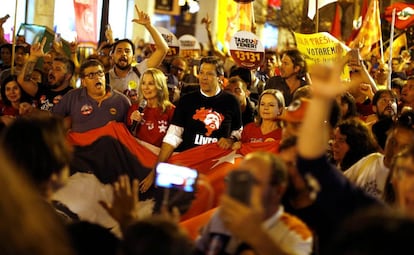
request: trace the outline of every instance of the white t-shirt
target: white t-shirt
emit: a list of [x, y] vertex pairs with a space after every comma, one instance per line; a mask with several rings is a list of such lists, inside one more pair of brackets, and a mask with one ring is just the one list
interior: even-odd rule
[[389, 173], [389, 169], [384, 165], [384, 155], [380, 153], [373, 153], [368, 155], [361, 159], [345, 171], [344, 174], [349, 180], [355, 184], [360, 187], [368, 193], [382, 200], [385, 184]]
[[[310, 254], [312, 250], [313, 237], [311, 232], [307, 226], [299, 219], [297, 217], [284, 212], [283, 206], [280, 206], [279, 210], [271, 217], [262, 223], [262, 227], [266, 230], [274, 241], [276, 243], [281, 247], [281, 249], [291, 254], [304, 255]], [[226, 229], [218, 215], [218, 211], [215, 211], [210, 220], [204, 228], [202, 233], [196, 241], [196, 246], [198, 250], [204, 252], [204, 254], [235, 254], [242, 242], [233, 236], [230, 231]]]

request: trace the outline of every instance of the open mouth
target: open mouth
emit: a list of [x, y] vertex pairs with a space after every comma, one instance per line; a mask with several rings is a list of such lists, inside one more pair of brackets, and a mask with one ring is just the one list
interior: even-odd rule
[[48, 76], [48, 80], [50, 81], [54, 81], [55, 80], [55, 76], [51, 74]]
[[126, 58], [122, 57], [119, 59], [119, 63], [123, 63], [127, 64], [128, 62], [128, 60]]

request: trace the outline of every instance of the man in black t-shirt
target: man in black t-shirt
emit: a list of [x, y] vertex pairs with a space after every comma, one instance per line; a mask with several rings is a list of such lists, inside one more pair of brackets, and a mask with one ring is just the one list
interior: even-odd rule
[[45, 85], [39, 84], [30, 79], [31, 78], [31, 74], [36, 64], [37, 60], [45, 55], [43, 50], [46, 39], [45, 37], [42, 42], [33, 44], [32, 46], [30, 55], [22, 71], [18, 76], [18, 81], [24, 91], [34, 98], [37, 103], [37, 107], [43, 110], [51, 111], [54, 105], [59, 102], [62, 96], [72, 89], [71, 81], [74, 71], [74, 62], [64, 56], [58, 56], [53, 59], [52, 67], [49, 71], [47, 77], [47, 82]]
[[[222, 90], [220, 85], [222, 76], [224, 75], [223, 67], [218, 58], [212, 57], [206, 57], [200, 60], [199, 79], [200, 90], [184, 95], [178, 102], [172, 120], [162, 144], [160, 152], [158, 156], [158, 162], [163, 162], [167, 161], [174, 151], [183, 151], [201, 145], [212, 143], [216, 143], [221, 148], [230, 149], [234, 142], [240, 139], [242, 128], [241, 112], [239, 103], [235, 97], [231, 94]], [[141, 192], [144, 192], [152, 185], [154, 178], [153, 170], [141, 183]]]

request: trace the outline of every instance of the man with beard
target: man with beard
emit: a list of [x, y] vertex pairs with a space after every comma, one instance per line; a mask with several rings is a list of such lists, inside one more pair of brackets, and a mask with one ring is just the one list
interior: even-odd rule
[[130, 102], [126, 96], [106, 85], [104, 66], [100, 61], [92, 59], [84, 61], [80, 68], [81, 88], [74, 89], [63, 96], [59, 103], [54, 106], [53, 113], [70, 118], [70, 122], [66, 122], [68, 128], [75, 132], [85, 132], [89, 130], [101, 127], [105, 125], [110, 121], [125, 122], [128, 110], [130, 106]]
[[52, 66], [47, 75], [47, 84], [39, 84], [32, 80], [31, 79], [31, 75], [38, 59], [45, 56], [45, 54], [43, 49], [46, 42], [46, 36], [43, 40], [32, 45], [30, 55], [22, 71], [18, 76], [18, 83], [22, 86], [23, 90], [35, 99], [37, 103], [37, 107], [43, 110], [51, 111], [54, 105], [59, 102], [63, 95], [73, 88], [71, 85], [71, 81], [74, 71], [74, 62], [63, 56], [58, 56], [53, 59]]
[[397, 115], [397, 102], [398, 100], [396, 94], [391, 90], [383, 89], [377, 91], [374, 95], [372, 101], [372, 108], [375, 114], [369, 115], [365, 121], [370, 127], [379, 145], [384, 149], [387, 133], [392, 124], [393, 120]]
[[131, 90], [136, 90], [139, 83], [140, 73], [142, 73], [148, 68], [152, 67], [156, 68], [160, 65], [167, 53], [168, 49], [168, 45], [162, 36], [152, 24], [149, 15], [141, 11], [135, 6], [138, 15], [138, 19], [133, 19], [133, 22], [143, 25], [148, 31], [154, 40], [156, 49], [149, 58], [142, 61], [133, 67], [132, 64], [135, 53], [135, 47], [133, 42], [128, 39], [117, 40], [113, 45], [111, 54], [114, 66], [109, 72], [109, 84], [116, 90], [126, 94]]
[[306, 81], [307, 68], [305, 60], [302, 54], [296, 49], [292, 49], [284, 51], [281, 56], [282, 56], [280, 70], [280, 76], [275, 76], [271, 77], [267, 80], [265, 85], [264, 90], [269, 89], [275, 89], [279, 90], [283, 93], [286, 105], [289, 105], [291, 103], [293, 94], [298, 88], [308, 84], [307, 79]]

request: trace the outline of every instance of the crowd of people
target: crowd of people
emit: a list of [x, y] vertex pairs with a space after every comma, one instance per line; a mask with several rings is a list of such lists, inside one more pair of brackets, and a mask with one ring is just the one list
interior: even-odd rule
[[[29, 45], [21, 35], [14, 48], [10, 43], [0, 44], [0, 150], [2, 193], [0, 230], [4, 239], [0, 241], [0, 249], [6, 254], [159, 254], [387, 254], [395, 247], [406, 247], [413, 228], [414, 202], [414, 98], [413, 61], [406, 50], [392, 60], [392, 71], [375, 56], [364, 57], [350, 53], [333, 65], [314, 65], [308, 68], [304, 57], [298, 49], [290, 48], [279, 52], [266, 50], [263, 64], [255, 70], [236, 66], [230, 55], [218, 51], [213, 45], [208, 16], [203, 19], [210, 41], [212, 51], [193, 57], [167, 56], [168, 45], [152, 23], [150, 17], [136, 7], [137, 18], [132, 22], [146, 27], [156, 46], [149, 51], [127, 39], [113, 39], [110, 28], [106, 31], [107, 41], [101, 42], [95, 53], [84, 59], [78, 59], [77, 42], [71, 43], [71, 55], [66, 55], [60, 42], [54, 42], [50, 50], [45, 52], [46, 37]], [[239, 172], [251, 179], [239, 191], [246, 196], [241, 200], [232, 193], [223, 193], [218, 204], [201, 223], [198, 237], [192, 240], [180, 224], [180, 211], [163, 204], [146, 218], [139, 214], [141, 197], [160, 200], [155, 183], [155, 166], [161, 162], [167, 162], [172, 155], [208, 144], [217, 144], [217, 150], [238, 151], [245, 144], [269, 142], [277, 146], [277, 153], [257, 150], [246, 155], [231, 172]], [[157, 149], [155, 164], [147, 171], [133, 176], [119, 175], [111, 185], [111, 202], [99, 201], [103, 209], [119, 224], [120, 232], [115, 232], [96, 223], [87, 222], [70, 207], [52, 196], [64, 186], [74, 173], [70, 170], [74, 149], [67, 139], [68, 133], [85, 133], [105, 126], [112, 122], [122, 123], [135, 139]], [[341, 80], [345, 65], [351, 70], [347, 81]], [[390, 223], [396, 228], [379, 227]], [[388, 74], [392, 77], [391, 84], [387, 84]], [[11, 63], [12, 49], [16, 58]]]

